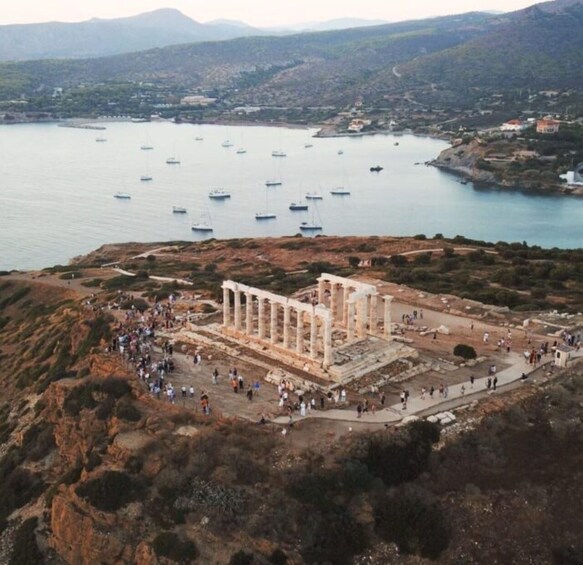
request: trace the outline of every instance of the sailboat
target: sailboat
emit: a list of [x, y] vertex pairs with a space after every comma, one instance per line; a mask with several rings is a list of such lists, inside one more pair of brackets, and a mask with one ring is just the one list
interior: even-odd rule
[[166, 163], [171, 165], [180, 164], [180, 160], [175, 157], [170, 157], [166, 159]]
[[301, 202], [292, 202], [288, 208], [292, 211], [307, 211], [309, 207], [308, 204], [304, 203], [300, 201]]
[[247, 152], [247, 150], [243, 148], [240, 148], [235, 152], [239, 155], [246, 154]]
[[213, 228], [209, 213], [201, 214], [199, 222], [193, 223], [190, 230], [197, 232], [212, 232]]
[[114, 194], [114, 198], [118, 199], [122, 199], [127, 200], [131, 199], [131, 195], [127, 193], [120, 192], [116, 192], [118, 193]]
[[220, 189], [214, 189], [209, 192], [208, 197], [211, 199], [218, 200], [222, 200], [226, 199], [231, 198], [231, 196], [230, 192]]
[[140, 149], [145, 151], [148, 150], [152, 150], [154, 149], [153, 146], [146, 144], [145, 144], [141, 146]]
[[263, 220], [274, 219], [276, 218], [276, 214], [272, 212], [269, 211], [268, 206], [268, 193], [266, 189], [266, 202], [265, 211], [255, 213], [255, 219], [258, 220]]
[[227, 148], [229, 148], [233, 146], [234, 145], [230, 140], [226, 140], [222, 143], [222, 147]]
[[323, 229], [321, 223], [321, 219], [320, 221], [318, 213], [318, 221], [316, 221], [315, 216], [317, 212], [316, 206], [312, 206], [312, 217], [310, 222], [302, 222], [298, 228], [302, 231], [319, 231]]
[[324, 198], [323, 197], [320, 193], [316, 192], [308, 192], [310, 193], [306, 193], [305, 198], [311, 200], [321, 200]]
[[346, 196], [351, 194], [350, 190], [347, 189], [343, 187], [339, 187], [330, 191], [331, 194], [337, 196]]
[[270, 187], [281, 186], [282, 184], [282, 182], [277, 180], [268, 180], [265, 182], [265, 186]]
[[185, 214], [187, 213], [187, 209], [183, 207], [175, 206], [172, 207], [172, 212], [175, 214]]
[[140, 181], [143, 182], [152, 181], [153, 179], [153, 177], [148, 174], [144, 175], [143, 174], [140, 178]]

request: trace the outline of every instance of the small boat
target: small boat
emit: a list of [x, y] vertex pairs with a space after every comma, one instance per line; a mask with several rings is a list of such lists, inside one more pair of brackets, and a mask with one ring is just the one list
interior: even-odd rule
[[236, 151], [236, 154], [240, 155], [248, 153], [247, 152], [247, 150], [243, 148], [241, 148]]
[[231, 195], [229, 192], [222, 190], [217, 189], [209, 192], [209, 198], [219, 200], [227, 199], [231, 197]]
[[172, 165], [176, 164], [180, 164], [180, 160], [174, 157], [170, 157], [166, 159], [166, 163], [168, 164], [172, 164]]
[[195, 141], [202, 141], [205, 139], [202, 137], [195, 137]]
[[98, 137], [94, 140], [97, 142], [107, 142], [107, 139], [103, 137]]
[[299, 227], [300, 230], [305, 231], [319, 231], [323, 229], [322, 226], [316, 223], [308, 222], [302, 222]]
[[375, 167], [370, 167], [370, 172], [379, 172], [383, 170], [383, 167], [379, 166], [373, 166]]
[[395, 146], [399, 146], [399, 142], [395, 142], [394, 145]]
[[346, 196], [352, 194], [349, 190], [342, 187], [340, 187], [330, 191], [331, 195], [342, 196]]
[[222, 147], [227, 148], [229, 148], [233, 146], [233, 143], [228, 140], [226, 140], [222, 143]]
[[303, 203], [299, 202], [301, 203], [291, 203], [289, 207], [290, 211], [307, 211], [308, 209], [308, 204]]
[[114, 198], [121, 199], [131, 199], [131, 195], [127, 193], [120, 192], [116, 192], [118, 193], [114, 194]]
[[285, 157], [287, 156], [285, 152], [281, 151], [273, 151], [272, 153], [272, 157]]
[[464, 179], [460, 181], [460, 184], [465, 185], [469, 184], [468, 183], [468, 180]]
[[187, 209], [183, 207], [173, 206], [172, 208], [172, 212], [175, 214], [185, 214], [187, 213]]
[[197, 222], [199, 223], [194, 223], [191, 227], [192, 232], [193, 231], [200, 232], [212, 232], [213, 228], [209, 223], [205, 222]]
[[279, 186], [283, 185], [281, 181], [273, 180], [269, 180], [265, 182], [265, 186], [270, 187]]
[[148, 150], [153, 150], [153, 146], [147, 145], [142, 145], [140, 148], [140, 149], [145, 151]]
[[337, 151], [338, 155], [343, 155], [344, 153], [345, 152], [341, 149]]
[[304, 148], [309, 149], [307, 148], [312, 148], [313, 146], [314, 145], [310, 143], [306, 143], [304, 146]]
[[145, 182], [154, 180], [153, 179], [153, 177], [149, 175], [143, 175], [140, 177], [140, 181]]
[[255, 214], [255, 219], [258, 220], [262, 220], [273, 219], [277, 218], [275, 213], [267, 212], [259, 212]]
[[323, 198], [323, 196], [321, 194], [317, 193], [307, 193], [305, 197], [306, 199], [317, 200], [322, 200]]

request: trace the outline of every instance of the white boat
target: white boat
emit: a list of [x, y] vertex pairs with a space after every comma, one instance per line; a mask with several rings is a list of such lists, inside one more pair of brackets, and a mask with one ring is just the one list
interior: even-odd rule
[[307, 193], [305, 196], [306, 199], [317, 200], [322, 200], [323, 198], [323, 196], [321, 194], [317, 193]]
[[199, 223], [195, 223], [191, 226], [191, 230], [197, 232], [211, 232], [213, 231], [213, 227], [209, 223], [203, 222], [197, 222]]
[[131, 199], [131, 195], [127, 193], [120, 192], [116, 192], [118, 193], [114, 194], [114, 198], [121, 199]]
[[140, 181], [145, 182], [154, 180], [153, 179], [153, 177], [149, 175], [143, 175], [140, 177]]
[[246, 154], [247, 152], [247, 150], [243, 148], [239, 148], [241, 149], [238, 149], [236, 153], [239, 155]]
[[180, 164], [180, 160], [174, 157], [170, 157], [166, 159], [166, 163], [169, 164]]
[[269, 180], [265, 182], [265, 186], [270, 187], [279, 186], [283, 185], [281, 181], [273, 180]]
[[103, 137], [98, 137], [94, 140], [97, 142], [107, 142], [107, 139]]
[[329, 191], [333, 195], [342, 196], [346, 196], [351, 194], [350, 190], [341, 187]]
[[301, 202], [295, 203], [297, 202], [292, 202], [288, 208], [292, 211], [307, 211], [309, 207], [308, 208], [308, 204]]
[[152, 150], [154, 149], [153, 146], [149, 145], [142, 145], [140, 148], [140, 149], [145, 151], [148, 150]]
[[195, 141], [202, 141], [205, 139], [202, 137], [195, 137]]
[[[299, 229], [302, 231], [319, 231], [323, 229], [321, 223], [317, 209], [315, 204], [312, 208], [312, 216], [311, 221], [307, 222], [305, 221], [300, 224]], [[316, 221], [316, 214], [319, 217]]]
[[183, 207], [173, 206], [172, 208], [172, 212], [175, 214], [185, 214], [187, 213], [187, 209]]
[[255, 214], [255, 218], [256, 220], [260, 220], [275, 219], [277, 214], [269, 212], [265, 211], [267, 212], [259, 212]]
[[273, 151], [272, 153], [272, 157], [285, 157], [287, 156], [286, 153], [280, 150], [281, 151]]
[[229, 148], [233, 146], [234, 144], [228, 140], [226, 140], [222, 143], [222, 147], [227, 148]]
[[209, 192], [209, 198], [212, 199], [220, 200], [227, 199], [231, 197], [230, 193], [226, 191], [218, 189]]

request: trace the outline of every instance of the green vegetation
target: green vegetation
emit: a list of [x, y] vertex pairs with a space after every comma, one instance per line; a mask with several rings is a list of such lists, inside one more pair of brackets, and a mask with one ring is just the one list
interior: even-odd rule
[[195, 544], [191, 540], [184, 541], [180, 539], [178, 535], [172, 532], [162, 532], [153, 540], [152, 545], [158, 557], [165, 557], [179, 563], [190, 563], [198, 558], [198, 550]]
[[26, 520], [20, 525], [16, 531], [10, 556], [9, 565], [26, 565], [43, 562], [43, 556], [39, 550], [36, 539], [35, 533], [38, 522], [38, 518], [34, 517]]
[[93, 506], [101, 510], [108, 512], [114, 512], [129, 503], [139, 499], [144, 492], [144, 485], [142, 481], [132, 477], [126, 473], [115, 471], [107, 471], [100, 476], [82, 483], [76, 488], [76, 492], [80, 497], [85, 499]]

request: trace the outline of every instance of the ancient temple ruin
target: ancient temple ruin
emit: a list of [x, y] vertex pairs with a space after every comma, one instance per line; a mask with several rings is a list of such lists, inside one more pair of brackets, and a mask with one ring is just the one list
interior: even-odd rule
[[282, 296], [229, 280], [223, 282], [223, 320], [222, 331], [224, 335], [244, 342], [281, 361], [310, 371], [320, 377], [339, 382], [350, 377], [356, 377], [374, 368], [380, 367], [412, 352], [411, 348], [392, 342], [391, 321], [391, 308], [392, 296], [380, 294], [374, 285], [323, 273], [318, 279], [318, 288], [304, 295], [302, 300]]

